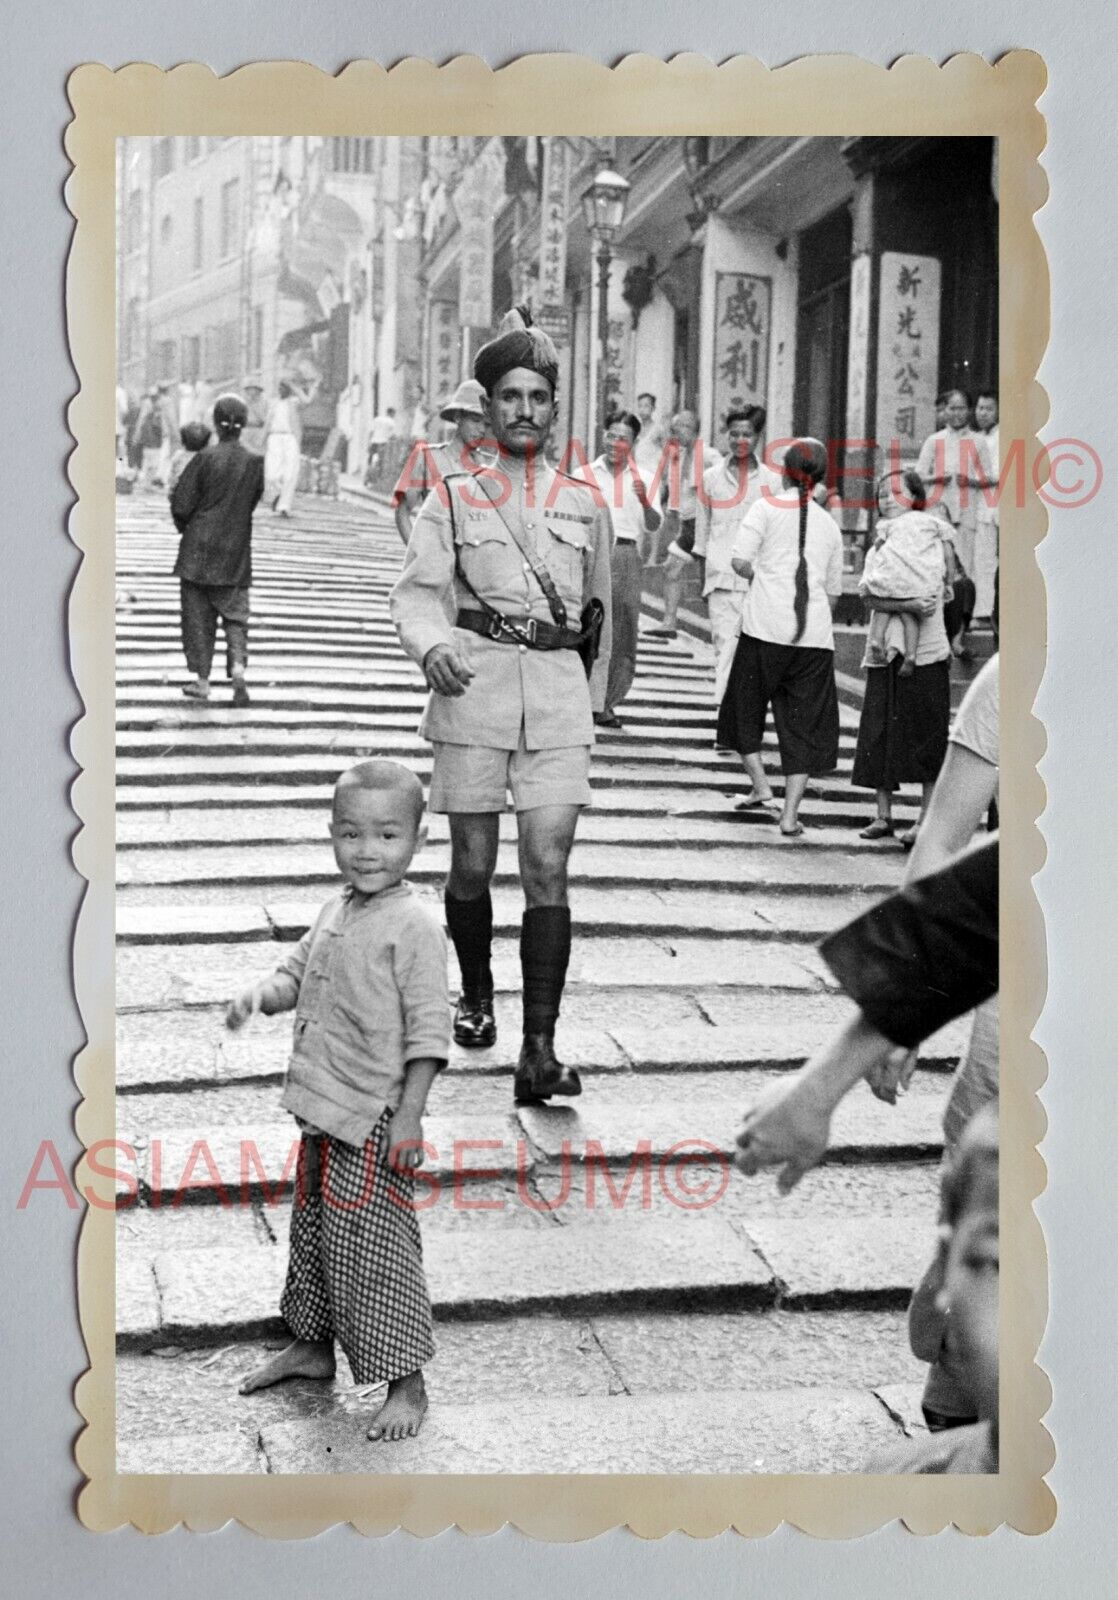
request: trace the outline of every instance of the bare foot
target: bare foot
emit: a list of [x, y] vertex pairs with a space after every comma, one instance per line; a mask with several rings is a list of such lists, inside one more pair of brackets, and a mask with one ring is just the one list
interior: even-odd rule
[[324, 1380], [333, 1379], [336, 1369], [336, 1361], [332, 1342], [295, 1340], [271, 1359], [253, 1371], [240, 1386], [239, 1393], [245, 1395], [289, 1379], [300, 1377]]
[[390, 1383], [386, 1400], [375, 1416], [367, 1437], [372, 1440], [398, 1441], [418, 1435], [428, 1407], [428, 1402], [422, 1372], [416, 1372]]

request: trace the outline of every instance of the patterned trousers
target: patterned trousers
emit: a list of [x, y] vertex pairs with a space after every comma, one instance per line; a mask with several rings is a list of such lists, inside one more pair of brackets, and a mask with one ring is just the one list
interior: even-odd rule
[[299, 1181], [292, 1213], [288, 1271], [279, 1311], [296, 1339], [336, 1341], [344, 1351], [357, 1384], [392, 1381], [422, 1369], [434, 1354], [431, 1307], [423, 1268], [419, 1225], [414, 1200], [414, 1178], [389, 1168], [387, 1142], [391, 1111], [384, 1111], [361, 1151], [327, 1135], [303, 1136], [299, 1153]]

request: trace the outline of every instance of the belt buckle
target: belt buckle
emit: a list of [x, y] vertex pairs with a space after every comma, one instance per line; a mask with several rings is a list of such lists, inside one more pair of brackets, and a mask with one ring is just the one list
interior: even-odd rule
[[495, 615], [485, 614], [485, 620], [486, 626], [485, 631], [487, 636], [494, 640], [498, 640], [502, 637], [504, 630], [503, 620]]
[[537, 620], [530, 616], [525, 620], [524, 629], [530, 644], [535, 645], [537, 637]]

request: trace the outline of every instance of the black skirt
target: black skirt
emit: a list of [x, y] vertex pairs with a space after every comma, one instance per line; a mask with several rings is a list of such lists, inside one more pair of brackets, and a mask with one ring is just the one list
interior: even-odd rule
[[899, 677], [902, 658], [896, 655], [887, 666], [869, 667], [851, 781], [855, 787], [887, 791], [905, 783], [933, 783], [938, 775], [946, 753], [950, 716], [950, 663], [947, 659], [916, 668], [909, 677]]
[[834, 771], [839, 761], [839, 714], [834, 672], [834, 651], [825, 648], [778, 644], [743, 634], [739, 640], [718, 717], [718, 743], [746, 755], [760, 751], [767, 713], [771, 704], [784, 773], [820, 776]]

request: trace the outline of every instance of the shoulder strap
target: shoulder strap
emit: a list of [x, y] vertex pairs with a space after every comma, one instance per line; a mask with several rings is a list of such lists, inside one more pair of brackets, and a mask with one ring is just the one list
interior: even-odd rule
[[[500, 518], [517, 548], [523, 556], [545, 597], [554, 622], [559, 627], [567, 627], [567, 610], [550, 573], [531, 548], [524, 543], [515, 528], [504, 515], [500, 507], [488, 494], [488, 490], [484, 488], [483, 493]], [[476, 481], [482, 481], [482, 475]]]

